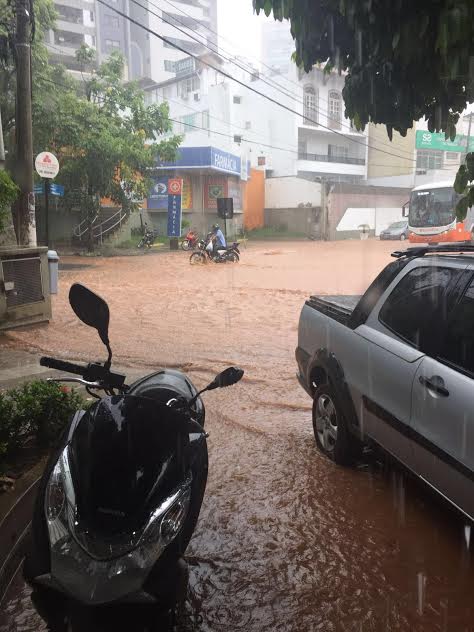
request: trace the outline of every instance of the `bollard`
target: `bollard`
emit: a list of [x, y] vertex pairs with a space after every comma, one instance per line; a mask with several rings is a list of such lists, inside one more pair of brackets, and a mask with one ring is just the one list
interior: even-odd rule
[[59, 256], [55, 250], [48, 250], [47, 254], [49, 271], [50, 289], [50, 294], [58, 294], [58, 276]]

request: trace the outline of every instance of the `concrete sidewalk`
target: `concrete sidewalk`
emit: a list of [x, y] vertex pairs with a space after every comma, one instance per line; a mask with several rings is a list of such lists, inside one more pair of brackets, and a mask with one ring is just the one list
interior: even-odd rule
[[[41, 366], [38, 361], [43, 354], [39, 353], [32, 353], [2, 346], [0, 337], [0, 390], [3, 390], [16, 387], [28, 381], [39, 379], [45, 379], [49, 377], [57, 377], [67, 374]], [[138, 368], [113, 366], [113, 370], [123, 373], [127, 376], [127, 384], [130, 384], [137, 379], [151, 372], [149, 369], [142, 369]], [[68, 358], [67, 361], [74, 362], [74, 359]], [[83, 360], [78, 363], [84, 364]]]

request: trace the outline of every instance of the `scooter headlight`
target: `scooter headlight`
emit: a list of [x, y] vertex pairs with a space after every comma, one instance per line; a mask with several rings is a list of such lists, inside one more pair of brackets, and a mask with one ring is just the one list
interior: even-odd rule
[[54, 522], [62, 512], [66, 500], [66, 496], [62, 476], [60, 462], [58, 461], [51, 475], [46, 489], [45, 502], [45, 511], [48, 522]]

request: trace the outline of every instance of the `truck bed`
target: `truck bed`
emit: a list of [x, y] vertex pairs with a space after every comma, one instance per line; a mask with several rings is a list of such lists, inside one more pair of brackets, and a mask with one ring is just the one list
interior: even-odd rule
[[330, 317], [344, 325], [348, 325], [351, 316], [361, 297], [361, 295], [316, 295], [307, 300], [306, 304], [318, 311]]

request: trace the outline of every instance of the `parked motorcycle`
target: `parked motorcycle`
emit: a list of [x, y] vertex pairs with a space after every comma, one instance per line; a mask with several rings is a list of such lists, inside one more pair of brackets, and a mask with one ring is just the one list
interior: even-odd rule
[[219, 248], [215, 254], [210, 240], [209, 235], [207, 241], [201, 240], [198, 241], [196, 251], [191, 254], [190, 258], [190, 262], [192, 265], [208, 263], [206, 262], [211, 261], [215, 263], [228, 263], [226, 262], [236, 263], [240, 261], [240, 257], [239, 242], [233, 242], [230, 246]]
[[183, 240], [181, 244], [181, 248], [185, 251], [187, 251], [195, 248], [198, 242], [199, 237], [197, 232], [190, 230], [186, 235], [184, 240]]
[[151, 248], [153, 245], [155, 241], [156, 235], [154, 230], [146, 228], [143, 236], [137, 246], [139, 249], [144, 248]]
[[62, 377], [54, 380], [82, 384], [98, 401], [86, 410], [77, 411], [60, 440], [58, 449], [51, 455], [40, 483], [32, 524], [31, 544], [24, 565], [24, 576], [30, 583], [52, 589], [87, 605], [115, 603], [156, 603], [167, 612], [172, 611], [186, 568], [183, 557], [197, 522], [206, 486], [208, 465], [205, 411], [201, 396], [205, 391], [233, 385], [243, 377], [243, 369], [229, 367], [199, 392], [185, 374], [175, 370], [163, 370], [150, 374], [127, 387], [125, 375], [111, 371], [112, 353], [108, 336], [109, 308], [104, 300], [82, 285], [74, 283], [69, 294], [70, 305], [81, 321], [96, 329], [108, 352], [106, 363], [75, 364], [48, 357], [41, 358], [40, 365], [70, 373], [79, 377]]

